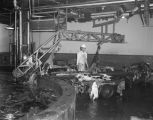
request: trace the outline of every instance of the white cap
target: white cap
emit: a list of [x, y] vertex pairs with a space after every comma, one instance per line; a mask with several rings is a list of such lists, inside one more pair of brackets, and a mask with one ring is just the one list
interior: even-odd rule
[[81, 45], [82, 48], [86, 48], [86, 45], [84, 44]]

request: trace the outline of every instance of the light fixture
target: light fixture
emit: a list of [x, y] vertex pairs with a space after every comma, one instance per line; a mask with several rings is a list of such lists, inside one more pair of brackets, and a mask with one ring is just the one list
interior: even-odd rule
[[14, 30], [14, 27], [12, 27], [13, 25], [9, 26], [6, 26], [5, 29], [10, 30]]
[[25, 55], [23, 56], [23, 60], [25, 60], [29, 57], [26, 55]]

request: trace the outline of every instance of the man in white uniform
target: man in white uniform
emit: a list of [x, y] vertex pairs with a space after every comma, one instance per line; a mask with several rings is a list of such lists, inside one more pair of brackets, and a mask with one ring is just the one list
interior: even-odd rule
[[80, 50], [77, 54], [77, 65], [78, 71], [86, 71], [86, 68], [88, 68], [87, 57], [86, 49], [86, 45], [84, 44], [80, 46]]

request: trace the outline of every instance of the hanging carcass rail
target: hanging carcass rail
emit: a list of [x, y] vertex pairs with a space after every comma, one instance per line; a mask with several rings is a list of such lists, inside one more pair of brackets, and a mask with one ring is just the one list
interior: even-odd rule
[[109, 43], [107, 42], [116, 43], [122, 43], [126, 42], [124, 40], [124, 35], [119, 34], [115, 33], [108, 33], [92, 32], [81, 31], [79, 30], [75, 31], [69, 30], [64, 31], [60, 32], [61, 36], [60, 34], [62, 40], [78, 41], [93, 42], [98, 42], [98, 44], [103, 43]]
[[28, 72], [30, 71], [34, 71], [38, 69], [38, 67], [41, 71], [41, 66], [45, 63], [46, 59], [47, 56], [46, 56], [49, 52], [50, 54], [54, 53], [56, 48], [61, 40], [59, 34], [60, 36], [59, 32], [57, 32], [53, 35], [42, 45], [30, 56], [17, 67], [13, 72], [13, 76], [17, 78], [18, 78], [24, 75]]
[[[101, 33], [97, 32], [88, 32], [77, 30], [78, 31], [66, 30], [68, 31], [64, 31], [62, 32], [64, 39], [65, 40], [78, 41], [93, 42], [97, 42], [101, 40]], [[108, 34], [106, 35], [111, 35], [109, 34]]]

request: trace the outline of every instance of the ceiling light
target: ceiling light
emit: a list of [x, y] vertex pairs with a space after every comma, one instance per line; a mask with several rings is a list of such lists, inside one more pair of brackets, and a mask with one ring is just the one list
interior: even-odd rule
[[10, 30], [14, 30], [14, 28], [10, 26], [6, 26], [5, 29]]

